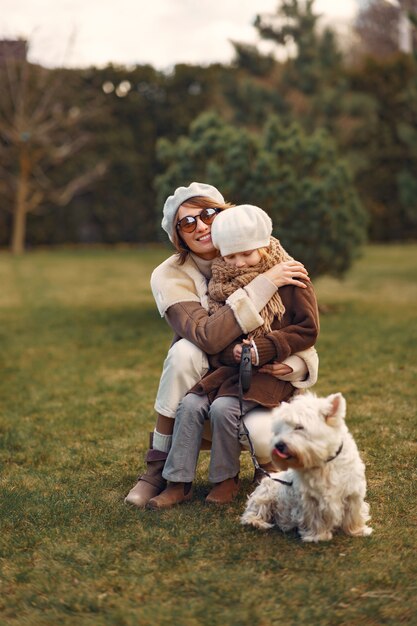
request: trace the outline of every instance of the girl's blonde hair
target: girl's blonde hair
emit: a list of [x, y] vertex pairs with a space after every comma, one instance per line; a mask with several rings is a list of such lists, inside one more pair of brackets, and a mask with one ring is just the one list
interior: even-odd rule
[[267, 260], [271, 255], [271, 251], [270, 246], [266, 246], [268, 247], [263, 247], [258, 249], [258, 251], [260, 255], [263, 260]]
[[[189, 199], [181, 205], [191, 209], [217, 208], [223, 211], [236, 205], [229, 203], [220, 204], [208, 197], [198, 196]], [[174, 246], [177, 252], [177, 260], [180, 265], [184, 264], [188, 257], [191, 251], [180, 236], [180, 232], [175, 225], [172, 240]], [[178, 212], [177, 210], [174, 221], [174, 224], [176, 224]]]

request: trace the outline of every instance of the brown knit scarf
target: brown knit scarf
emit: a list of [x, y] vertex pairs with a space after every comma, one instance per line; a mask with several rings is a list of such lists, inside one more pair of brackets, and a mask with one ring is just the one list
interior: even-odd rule
[[[238, 289], [247, 285], [257, 276], [278, 263], [292, 259], [283, 248], [278, 240], [271, 236], [270, 243], [267, 249], [267, 256], [261, 258], [261, 260], [257, 265], [246, 268], [235, 268], [227, 264], [222, 257], [215, 258], [212, 264], [212, 276], [208, 285], [209, 303], [209, 314], [213, 314], [224, 304], [228, 297]], [[283, 304], [278, 289], [260, 313], [265, 322], [251, 333], [251, 337], [258, 337], [266, 334], [271, 331], [271, 325], [275, 317], [281, 320], [285, 312], [285, 308]]]

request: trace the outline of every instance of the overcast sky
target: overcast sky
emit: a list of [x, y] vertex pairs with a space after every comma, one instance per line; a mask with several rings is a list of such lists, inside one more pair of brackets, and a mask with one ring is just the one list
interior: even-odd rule
[[[31, 41], [30, 60], [49, 66], [63, 66], [82, 67], [92, 65], [103, 66], [109, 63], [128, 65], [149, 63], [162, 70], [178, 62], [197, 63], [230, 62], [234, 54], [229, 39], [256, 44], [256, 32], [252, 25], [256, 13], [274, 12], [278, 4], [278, 0], [0, 0], [0, 39], [23, 37]], [[324, 15], [323, 19], [338, 28], [345, 28], [357, 10], [358, 0], [316, 0], [316, 10]]]

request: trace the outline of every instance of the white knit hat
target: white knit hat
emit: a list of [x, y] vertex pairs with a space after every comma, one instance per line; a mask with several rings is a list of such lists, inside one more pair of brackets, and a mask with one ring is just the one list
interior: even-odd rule
[[270, 239], [272, 231], [272, 221], [265, 211], [258, 207], [253, 205], [239, 205], [222, 211], [218, 214], [211, 227], [211, 236], [213, 244], [219, 250], [221, 255], [224, 256], [268, 246], [270, 243]]
[[224, 204], [225, 202], [222, 195], [214, 186], [203, 183], [193, 182], [187, 187], [179, 187], [175, 190], [174, 194], [168, 197], [163, 208], [163, 218], [161, 223], [162, 227], [167, 233], [172, 242], [175, 229], [174, 221], [177, 211], [182, 204], [191, 198], [199, 196], [200, 197], [207, 197], [220, 204]]

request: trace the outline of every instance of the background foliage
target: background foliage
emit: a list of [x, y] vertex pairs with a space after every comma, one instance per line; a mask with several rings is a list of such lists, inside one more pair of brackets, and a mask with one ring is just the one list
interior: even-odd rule
[[[222, 164], [211, 157], [210, 166], [204, 173], [198, 160], [207, 161], [207, 147], [200, 153], [194, 149], [188, 165], [178, 165], [176, 181], [185, 185], [195, 171], [201, 171], [211, 183], [222, 179], [224, 193], [234, 202], [245, 200], [239, 190], [248, 188], [241, 175], [253, 157], [249, 153], [262, 139], [266, 120], [277, 116], [282, 128], [299, 129], [286, 140], [289, 151], [298, 149], [301, 161], [308, 162], [312, 137], [321, 137], [322, 145], [333, 143], [331, 150], [335, 164], [343, 155], [344, 165], [336, 177], [352, 207], [351, 220], [361, 214], [360, 203], [367, 212], [367, 231], [372, 240], [408, 240], [417, 237], [416, 193], [417, 189], [417, 61], [414, 55], [400, 53], [390, 31], [387, 46], [383, 45], [383, 30], [378, 25], [385, 14], [378, 11], [383, 0], [375, 0], [362, 6], [356, 25], [356, 39], [342, 47], [332, 29], [322, 29], [313, 0], [281, 0], [274, 15], [258, 15], [253, 23], [260, 36], [278, 50], [285, 48], [293, 51], [284, 62], [277, 60], [272, 53], [264, 54], [257, 47], [235, 42], [235, 60], [229, 65], [175, 65], [170, 72], [161, 72], [148, 65], [129, 68], [110, 65], [104, 69], [54, 70], [61, 86], [54, 98], [63, 110], [79, 109], [78, 131], [90, 140], [78, 154], [48, 174], [57, 190], [74, 177], [92, 169], [101, 161], [106, 162], [107, 172], [90, 188], [75, 196], [66, 207], [45, 199], [37, 214], [28, 215], [27, 242], [29, 246], [70, 242], [149, 242], [158, 239], [161, 204], [160, 181], [170, 178], [165, 170], [168, 141], [177, 148], [190, 139], [196, 124], [213, 122], [213, 135], [221, 119], [233, 137], [233, 164], [229, 158], [228, 175], [237, 179], [234, 183], [221, 172]], [[0, 245], [6, 246], [10, 240], [12, 223], [10, 191], [0, 188]], [[271, 195], [271, 185], [280, 184], [276, 179], [264, 189], [259, 171], [258, 181], [253, 177], [251, 198], [259, 203]], [[304, 207], [311, 207], [311, 172], [301, 172], [299, 193]], [[285, 194], [266, 206], [278, 219], [285, 200], [292, 201], [292, 194]], [[337, 200], [335, 193], [332, 200], [329, 195], [317, 215], [317, 225], [328, 204]], [[0, 142], [3, 152], [10, 152], [8, 144], [0, 127]], [[294, 232], [287, 234], [291, 243], [301, 240], [294, 224]], [[360, 216], [357, 227], [357, 239], [364, 222]], [[316, 195], [312, 206], [321, 206], [322, 199]], [[296, 134], [304, 140], [296, 148]], [[211, 117], [200, 118], [203, 112], [214, 113]], [[390, 20], [397, 19], [396, 13], [391, 11]]]
[[322, 129], [308, 136], [296, 121], [286, 128], [277, 116], [270, 115], [258, 135], [223, 121], [216, 113], [203, 113], [191, 125], [189, 135], [173, 143], [162, 139], [158, 145], [158, 156], [165, 170], [156, 180], [159, 205], [184, 180], [209, 180], [221, 190], [227, 200], [232, 199], [236, 204], [247, 203], [261, 205], [272, 218], [276, 235], [293, 256], [305, 263], [313, 277], [326, 273], [339, 276], [347, 270], [365, 240], [366, 214], [355, 192], [347, 165], [338, 157], [335, 145], [327, 132]]

